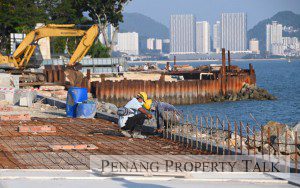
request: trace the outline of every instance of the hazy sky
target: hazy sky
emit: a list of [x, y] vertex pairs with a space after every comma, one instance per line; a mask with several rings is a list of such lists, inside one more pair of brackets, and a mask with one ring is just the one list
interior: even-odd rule
[[248, 29], [252, 28], [256, 24], [263, 19], [268, 18], [280, 11], [289, 10], [294, 12], [300, 14], [300, 0], [132, 0], [125, 9], [125, 12], [136, 12], [141, 13], [152, 18], [157, 21], [169, 26], [169, 20], [171, 14], [180, 14], [191, 13], [195, 15], [198, 21], [205, 20], [209, 21], [212, 26], [213, 21], [214, 22], [219, 19], [221, 12], [246, 12], [248, 17]]

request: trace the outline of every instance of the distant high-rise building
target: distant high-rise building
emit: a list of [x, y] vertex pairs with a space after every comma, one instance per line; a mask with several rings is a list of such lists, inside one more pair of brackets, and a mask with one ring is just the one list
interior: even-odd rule
[[195, 51], [195, 17], [192, 15], [171, 15], [170, 26], [170, 33], [171, 39], [170, 37], [171, 42], [170, 45], [170, 50], [172, 54], [181, 54], [194, 53]]
[[199, 53], [209, 53], [210, 51], [210, 26], [208, 22], [207, 21], [203, 21], [201, 22], [196, 22], [196, 52]]
[[271, 46], [271, 54], [276, 55], [283, 56], [284, 54], [284, 45], [279, 43], [273, 43]]
[[10, 33], [10, 49], [11, 55], [12, 55], [20, 44], [24, 39], [26, 36], [26, 34], [18, 33]]
[[129, 55], [139, 55], [139, 37], [138, 33], [134, 32], [130, 32], [132, 33], [118, 33], [118, 39], [117, 50], [121, 52], [125, 53]]
[[163, 42], [163, 47], [162, 52], [168, 54], [166, 53], [170, 53], [170, 39], [164, 39]]
[[154, 50], [155, 48], [155, 39], [154, 38], [151, 38], [147, 39], [147, 49], [150, 50]]
[[[283, 26], [275, 21], [273, 21], [272, 24], [267, 24], [266, 27], [266, 51], [271, 53], [275, 55], [276, 55], [278, 51], [279, 53], [280, 51], [280, 55], [282, 50], [277, 50], [280, 48], [277, 46], [283, 43], [282, 36]], [[272, 45], [275, 45], [273, 48]], [[274, 49], [273, 51], [271, 50]]]
[[162, 39], [156, 39], [155, 45], [155, 49], [161, 52], [162, 52], [163, 44], [163, 43]]
[[162, 39], [158, 39], [150, 38], [148, 39], [147, 40], [147, 49], [150, 50], [158, 50], [158, 51], [162, 52], [163, 45], [163, 41]]
[[220, 21], [217, 21], [213, 26], [213, 49], [218, 53], [222, 50], [220, 50], [221, 48], [221, 25]]
[[259, 46], [259, 41], [256, 39], [251, 39], [249, 42], [249, 50], [253, 52], [254, 53], [259, 54], [260, 53]]
[[238, 51], [246, 51], [247, 49], [247, 18], [246, 13], [223, 13], [221, 16], [221, 43], [221, 47], [227, 49], [225, 50]]

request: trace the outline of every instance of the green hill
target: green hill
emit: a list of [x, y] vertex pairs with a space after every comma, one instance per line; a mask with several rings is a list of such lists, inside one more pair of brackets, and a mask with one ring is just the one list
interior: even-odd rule
[[120, 31], [123, 32], [135, 32], [139, 33], [139, 36], [143, 38], [157, 38], [164, 39], [169, 38], [169, 29], [164, 25], [156, 21], [151, 18], [141, 14], [137, 13], [124, 13], [124, 23], [120, 23]]

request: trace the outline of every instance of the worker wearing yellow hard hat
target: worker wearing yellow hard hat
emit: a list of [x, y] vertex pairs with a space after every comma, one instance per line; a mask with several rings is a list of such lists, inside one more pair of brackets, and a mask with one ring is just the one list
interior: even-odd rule
[[174, 122], [172, 123], [178, 122], [182, 116], [182, 113], [175, 108], [174, 106], [164, 102], [155, 101], [151, 99], [147, 99], [144, 104], [143, 107], [145, 109], [149, 111], [155, 111], [155, 116], [157, 125], [157, 129], [154, 132], [154, 134], [158, 134], [162, 133], [163, 129], [165, 129], [168, 122]]
[[148, 98], [147, 93], [145, 92], [141, 92], [139, 93], [138, 93], [137, 97], [142, 99], [144, 103]]
[[147, 110], [150, 111], [152, 106], [153, 100], [151, 99], [147, 99], [144, 103], [143, 107]]
[[119, 108], [118, 111], [119, 119], [118, 124], [122, 131], [121, 131], [124, 136], [128, 137], [141, 138], [145, 138], [144, 136], [139, 133], [141, 132], [136, 131], [136, 127], [141, 127], [144, 123], [145, 119], [151, 119], [152, 117], [151, 113], [148, 112], [143, 106], [148, 100], [148, 96], [146, 92], [140, 92], [131, 100], [123, 107]]

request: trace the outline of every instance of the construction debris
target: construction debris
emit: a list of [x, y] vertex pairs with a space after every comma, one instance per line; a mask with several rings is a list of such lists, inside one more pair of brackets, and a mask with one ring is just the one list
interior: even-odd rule
[[5, 88], [9, 88], [7, 89], [12, 88], [19, 89], [19, 76], [15, 75], [8, 74], [4, 73], [0, 73], [0, 89], [3, 88], [1, 89]]
[[65, 90], [65, 86], [56, 85], [53, 85], [49, 86], [40, 86], [40, 90], [45, 91], [54, 91]]
[[0, 120], [3, 121], [30, 121], [31, 119], [31, 118], [30, 114], [12, 114], [8, 115], [0, 115]]
[[0, 112], [9, 112], [13, 111], [13, 107], [11, 106], [0, 106]]
[[102, 112], [105, 112], [109, 114], [112, 114], [116, 115], [118, 110], [118, 107], [115, 105], [111, 103], [106, 103], [102, 101], [103, 102], [99, 103], [97, 109]]
[[50, 145], [50, 148], [55, 151], [58, 150], [94, 150], [98, 149], [98, 147], [92, 144], [79, 144], [77, 145]]
[[56, 132], [56, 127], [52, 126], [19, 126], [18, 129], [19, 132], [35, 133], [52, 133]]

